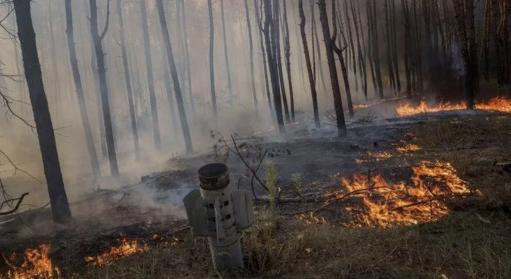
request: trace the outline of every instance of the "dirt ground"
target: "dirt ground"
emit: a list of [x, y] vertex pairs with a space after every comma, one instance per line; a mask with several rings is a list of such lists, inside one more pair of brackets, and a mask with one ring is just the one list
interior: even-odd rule
[[[23, 262], [23, 250], [43, 244], [50, 244], [50, 257], [59, 271], [56, 275], [66, 278], [205, 278], [209, 277], [364, 278], [511, 278], [511, 179], [511, 136], [511, 116], [482, 112], [469, 113], [452, 112], [396, 119], [376, 120], [362, 118], [350, 124], [349, 137], [338, 139], [333, 126], [315, 130], [291, 125], [285, 138], [253, 137], [249, 138], [212, 136], [218, 142], [211, 153], [169, 162], [169, 171], [143, 177], [140, 183], [115, 191], [106, 191], [73, 206], [75, 211], [88, 213], [78, 216], [72, 228], [48, 227], [43, 209], [17, 218], [8, 226], [1, 226], [0, 250], [5, 260], [0, 269], [4, 273]], [[204, 163], [224, 161], [230, 169], [232, 183], [256, 195], [257, 223], [243, 235], [243, 243], [247, 270], [239, 274], [218, 274], [214, 272], [205, 239], [193, 239], [187, 227], [180, 201], [189, 190], [199, 187], [195, 171]], [[145, 247], [141, 251], [99, 267], [91, 265], [84, 259], [103, 253], [124, 239], [135, 240]], [[277, 187], [278, 197], [269, 196], [246, 167], [245, 162], [267, 186]], [[268, 200], [277, 199], [277, 212], [269, 212]], [[270, 168], [278, 179], [270, 186], [267, 177]]]

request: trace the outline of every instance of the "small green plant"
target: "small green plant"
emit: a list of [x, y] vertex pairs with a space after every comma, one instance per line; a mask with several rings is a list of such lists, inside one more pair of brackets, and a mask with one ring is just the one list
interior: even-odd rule
[[276, 207], [276, 201], [278, 192], [277, 183], [277, 172], [274, 163], [270, 161], [267, 165], [267, 179], [266, 183], [268, 188], [269, 193], [270, 211], [271, 215], [275, 217], [276, 215], [277, 208]]

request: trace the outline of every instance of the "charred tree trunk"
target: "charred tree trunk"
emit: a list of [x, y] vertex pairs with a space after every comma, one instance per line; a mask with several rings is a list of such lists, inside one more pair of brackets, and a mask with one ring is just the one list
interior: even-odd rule
[[282, 110], [282, 104], [279, 79], [278, 68], [275, 51], [274, 45], [276, 40], [275, 35], [276, 33], [274, 29], [279, 27], [274, 25], [273, 12], [273, 8], [272, 0], [264, 0], [264, 11], [265, 15], [263, 33], [265, 38], [266, 52], [271, 81], [273, 95], [273, 99], [275, 111], [276, 116], [279, 129], [281, 133], [285, 132], [285, 128], [283, 115]]
[[250, 84], [251, 88], [254, 107], [254, 108], [257, 114], [258, 112], [258, 103], [255, 84], [254, 65], [254, 47], [253, 43], [252, 30], [250, 16], [249, 8], [248, 4], [248, 0], [244, 0], [245, 15], [247, 22], [247, 27], [249, 43], [249, 56], [250, 78]]
[[406, 82], [406, 93], [409, 98], [412, 96], [411, 65], [411, 29], [410, 12], [408, 2], [408, 0], [401, 0], [401, 4], [403, 13], [404, 25], [404, 63]]
[[93, 40], [98, 71], [102, 107], [106, 141], [111, 173], [115, 177], [119, 175], [119, 173], [113, 128], [110, 107], [110, 98], [108, 88], [106, 72], [104, 56], [105, 56], [103, 49], [102, 41], [108, 29], [110, 15], [109, 14], [110, 1], [108, 1], [107, 16], [105, 26], [101, 33], [100, 33], [98, 25], [98, 17], [96, 0], [89, 0], [90, 10], [91, 16], [90, 20], [91, 28], [91, 32]]
[[382, 75], [381, 70], [380, 51], [379, 42], [378, 27], [376, 5], [376, 0], [372, 0], [370, 4], [370, 12], [369, 17], [371, 18], [370, 23], [371, 21], [371, 31], [372, 39], [371, 41], [372, 45], [371, 49], [372, 49], [374, 64], [374, 68], [377, 85], [378, 91], [378, 95], [380, 98], [384, 98], [383, 87]]
[[346, 65], [346, 61], [343, 55], [343, 53], [346, 49], [347, 46], [339, 47], [335, 44], [336, 39], [338, 30], [336, 16], [337, 18], [335, 0], [332, 0], [332, 15], [333, 35], [331, 39], [332, 41], [332, 47], [334, 51], [337, 55], [341, 66], [341, 71], [345, 88], [346, 97], [348, 105], [348, 109], [350, 117], [354, 117], [354, 111], [351, 93], [350, 83], [348, 75], [348, 70]]
[[347, 131], [343, 109], [342, 101], [339, 84], [337, 70], [334, 57], [334, 43], [331, 36], [330, 29], [326, 7], [326, 0], [319, 0], [320, 19], [322, 27], [324, 38], [326, 52], [330, 75], [332, 88], [332, 92], [334, 101], [334, 106], [336, 113], [338, 133], [340, 137], [347, 135]]
[[79, 107], [81, 120], [84, 131], [87, 148], [92, 171], [95, 177], [99, 177], [101, 174], [96, 150], [91, 126], [85, 100], [84, 91], [77, 58], [75, 41], [74, 38], [74, 29], [72, 7], [71, 0], [65, 0], [66, 22], [66, 33], [70, 63], [76, 93]]
[[230, 67], [229, 54], [227, 44], [227, 38], [225, 20], [224, 4], [224, 0], [220, 0], [221, 10], [222, 35], [223, 39], [223, 45], [225, 61], [226, 72], [228, 85], [229, 99], [229, 103], [232, 105], [234, 97], [233, 93]]
[[295, 119], [295, 111], [294, 94], [292, 78], [291, 69], [291, 49], [289, 35], [289, 27], [287, 13], [287, 9], [286, 0], [283, 0], [283, 13], [284, 35], [284, 41], [285, 57], [287, 74], [289, 94], [290, 96], [290, 105], [291, 119], [294, 123]]
[[350, 0], [351, 11], [353, 18], [354, 25], [357, 42], [358, 61], [359, 65], [362, 82], [362, 86], [364, 94], [366, 101], [368, 100], [368, 89], [367, 70], [365, 58], [364, 53], [363, 39], [361, 37], [360, 33], [362, 32], [360, 15], [358, 7], [358, 5], [356, 10], [353, 0]]
[[300, 31], [303, 47], [306, 64], [309, 82], [311, 93], [314, 115], [315, 123], [317, 128], [321, 127], [320, 126], [320, 122], [318, 105], [318, 101], [316, 87], [316, 82], [313, 71], [312, 66], [309, 50], [308, 42], [307, 41], [305, 29], [306, 21], [305, 15], [303, 7], [303, 0], [299, 0], [299, 13], [301, 21], [300, 22]]
[[287, 122], [290, 122], [289, 105], [288, 107], [287, 96], [285, 86], [285, 78], [284, 78], [282, 62], [281, 47], [280, 16], [280, 0], [274, 0], [273, 5], [273, 14], [274, 12], [273, 19], [273, 43], [275, 59], [277, 64], [277, 70], [282, 100], [282, 103], [284, 107], [285, 116]]
[[[313, 64], [315, 70], [316, 66], [317, 66], [319, 70], [319, 73], [323, 88], [326, 90], [327, 86], [325, 81], [322, 64], [322, 57], [319, 39], [317, 26], [315, 16], [315, 2], [314, 0], [310, 0], [311, 20], [312, 39], [313, 49], [313, 54], [314, 58], [313, 59], [314, 63]], [[316, 55], [317, 57], [317, 63], [316, 60]], [[316, 73], [316, 69], [314, 72]]]
[[269, 83], [270, 83], [268, 76], [268, 68], [267, 57], [264, 45], [263, 23], [262, 23], [260, 14], [259, 9], [260, 9], [259, 4], [259, 0], [254, 0], [254, 8], [256, 21], [258, 28], [259, 40], [260, 44], [260, 48], [262, 56], [263, 66], [263, 74], [265, 85], [265, 90], [268, 104], [270, 112], [273, 118], [274, 114], [273, 106], [270, 94], [270, 87]]
[[68, 223], [71, 219], [71, 214], [62, 176], [56, 143], [53, 126], [44, 87], [39, 59], [37, 49], [37, 44], [31, 14], [30, 0], [13, 0], [16, 17], [18, 30], [18, 36], [22, 52], [25, 75], [28, 86], [39, 143], [49, 195], [53, 217], [54, 221], [58, 223]]
[[212, 4], [212, 0], [208, 0], [209, 25], [209, 57], [210, 79], [210, 89], [212, 105], [215, 121], [216, 121], [218, 114], [216, 95], [215, 75], [214, 58], [214, 51], [215, 35], [213, 13]]
[[124, 18], [122, 10], [122, 6], [123, 4], [122, 0], [118, 0], [117, 7], [118, 21], [119, 19], [120, 37], [121, 39], [120, 44], [122, 55], [122, 59], [124, 71], [124, 76], [128, 98], [129, 109], [131, 126], [131, 130], [134, 142], [135, 153], [136, 161], [140, 160], [140, 156], [139, 139], [137, 126], [136, 113], [134, 103], [134, 95], [132, 87], [129, 64], [128, 60], [128, 56], [126, 48], [126, 38], [124, 24]]
[[463, 59], [465, 68], [464, 89], [466, 97], [467, 109], [473, 110], [475, 107], [474, 99], [479, 91], [479, 79], [478, 56], [478, 47], [476, 39], [474, 5], [473, 0], [453, 0], [456, 16], [458, 29], [459, 41], [461, 45]]
[[144, 44], [144, 53], [146, 65], [147, 82], [149, 94], [150, 104], [151, 109], [152, 117], [153, 139], [156, 147], [159, 149], [161, 148], [161, 136], [159, 122], [159, 117], [155, 87], [154, 71], [152, 58], [151, 53], [150, 37], [149, 24], [147, 13], [146, 1], [140, 1], [140, 6], [142, 18], [142, 28]]
[[163, 0], [157, 0], [156, 2], [164, 45], [166, 50], [168, 65], [170, 69], [170, 73], [173, 81], [175, 96], [179, 113], [181, 126], [185, 144], [186, 152], [188, 154], [192, 153], [193, 151], [192, 141], [185, 109], [183, 98], [176, 66], [174, 59], [170, 35], [164, 10]]

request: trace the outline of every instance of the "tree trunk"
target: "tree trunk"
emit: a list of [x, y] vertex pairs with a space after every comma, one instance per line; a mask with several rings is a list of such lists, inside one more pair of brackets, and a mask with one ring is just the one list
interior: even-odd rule
[[254, 6], [256, 21], [259, 31], [258, 33], [259, 35], [260, 48], [262, 56], [263, 66], [263, 75], [265, 83], [265, 90], [270, 113], [274, 119], [275, 114], [274, 113], [273, 106], [270, 94], [270, 88], [269, 84], [270, 82], [268, 76], [268, 68], [267, 57], [264, 45], [263, 25], [261, 21], [259, 10], [259, 0], [254, 0]]
[[258, 113], [258, 103], [255, 84], [254, 65], [254, 50], [252, 32], [252, 31], [249, 8], [248, 4], [248, 0], [244, 0], [245, 15], [247, 22], [247, 27], [249, 43], [249, 56], [250, 78], [250, 84], [252, 93], [254, 108], [256, 113]]
[[39, 143], [51, 206], [54, 221], [58, 223], [68, 223], [71, 219], [71, 214], [62, 176], [52, 121], [51, 118], [43, 82], [40, 64], [37, 49], [37, 44], [31, 14], [30, 0], [17, 0], [13, 2], [16, 16], [18, 31], [18, 36], [22, 52], [25, 75], [28, 86]]
[[139, 161], [140, 160], [140, 156], [139, 139], [137, 126], [136, 113], [134, 103], [134, 96], [131, 82], [130, 69], [128, 60], [128, 56], [126, 48], [126, 38], [124, 24], [123, 11], [122, 13], [123, 0], [118, 0], [117, 5], [117, 11], [119, 23], [121, 43], [120, 44], [122, 55], [122, 59], [124, 71], [124, 76], [128, 98], [129, 109], [131, 126], [131, 130], [134, 142], [135, 154], [136, 160]]
[[284, 38], [284, 43], [285, 55], [287, 75], [288, 82], [288, 86], [290, 98], [290, 103], [291, 119], [294, 123], [295, 119], [295, 113], [294, 94], [292, 78], [291, 69], [291, 49], [289, 35], [289, 26], [288, 22], [287, 11], [286, 0], [282, 0], [283, 4], [283, 8]]
[[334, 101], [334, 106], [336, 113], [338, 133], [339, 137], [346, 136], [347, 131], [343, 109], [342, 101], [339, 84], [337, 70], [334, 57], [334, 43], [331, 36], [327, 13], [325, 0], [319, 0], [320, 19], [324, 38], [326, 52], [330, 75], [332, 88], [332, 92]]
[[230, 67], [229, 54], [227, 44], [227, 38], [225, 21], [224, 4], [224, 0], [220, 0], [221, 9], [221, 13], [222, 33], [224, 50], [225, 64], [226, 69], [225, 67], [227, 77], [229, 97], [229, 103], [232, 105], [234, 97], [233, 93]]
[[215, 121], [217, 120], [218, 113], [216, 95], [215, 77], [214, 56], [214, 51], [215, 35], [213, 13], [212, 4], [212, 0], [208, 0], [209, 23], [209, 55], [210, 77], [210, 89], [211, 95], [212, 105]]
[[281, 40], [280, 29], [280, 0], [274, 0], [273, 5], [273, 13], [274, 11], [273, 20], [273, 39], [274, 37], [273, 43], [275, 59], [277, 64], [277, 70], [282, 100], [282, 103], [284, 107], [285, 116], [287, 122], [290, 122], [289, 106], [288, 105], [286, 92], [285, 85], [285, 80], [283, 72], [281, 49], [280, 38]]
[[188, 86], [190, 102], [191, 107], [192, 111], [192, 115], [194, 114], [195, 110], [195, 104], [193, 96], [192, 78], [191, 69], [191, 64], [189, 50], [188, 37], [187, 26], [186, 13], [185, 6], [185, 2], [186, 1], [182, 0], [181, 6], [182, 4], [182, 21], [183, 21], [182, 25], [185, 45], [185, 58], [187, 70], [188, 82]]
[[101, 174], [93, 136], [84, 95], [84, 91], [77, 58], [75, 41], [74, 40], [74, 31], [73, 22], [72, 5], [71, 0], [65, 0], [66, 22], [66, 33], [70, 63], [72, 73], [79, 107], [81, 120], [84, 131], [87, 148], [92, 171], [95, 177], [99, 177]]
[[285, 132], [284, 120], [283, 118], [282, 107], [279, 78], [278, 69], [275, 52], [273, 45], [275, 42], [275, 35], [276, 33], [274, 29], [279, 27], [274, 25], [273, 14], [272, 0], [264, 0], [264, 5], [265, 19], [263, 31], [265, 39], [266, 51], [267, 58], [271, 81], [274, 103], [275, 112], [279, 129], [281, 133]]
[[157, 99], [154, 85], [155, 81], [153, 71], [154, 73], [153, 63], [151, 53], [150, 37], [149, 24], [147, 13], [146, 1], [140, 1], [140, 6], [142, 18], [142, 29], [144, 40], [144, 53], [146, 65], [147, 82], [149, 93], [150, 104], [152, 117], [153, 138], [155, 145], [158, 149], [161, 149], [161, 136], [159, 122], [159, 116], [157, 104]]
[[166, 50], [167, 58], [173, 82], [174, 87], [175, 97], [177, 103], [182, 131], [185, 143], [186, 153], [189, 154], [193, 152], [193, 148], [192, 143], [191, 136], [186, 115], [183, 98], [176, 66], [174, 59], [170, 35], [165, 15], [164, 9], [163, 0], [157, 0], [156, 3], [161, 27], [161, 31], [163, 36], [164, 42], [163, 42]]
[[[100, 35], [98, 27], [98, 18], [96, 0], [89, 0], [91, 17], [90, 20], [91, 28], [91, 32], [93, 40], [98, 70], [98, 74], [100, 85], [100, 90], [102, 102], [102, 107], [106, 141], [111, 173], [116, 178], [119, 174], [118, 165], [112, 123], [110, 108], [110, 103], [104, 57], [102, 42], [108, 28], [109, 18], [109, 7], [107, 13], [107, 17], [104, 29]], [[108, 1], [108, 7], [110, 4]]]
[[310, 57], [309, 52], [309, 48], [307, 40], [306, 35], [305, 29], [306, 21], [305, 15], [303, 7], [303, 0], [299, 0], [299, 13], [301, 21], [300, 22], [300, 31], [304, 52], [309, 81], [311, 93], [313, 107], [315, 123], [317, 128], [320, 128], [320, 122], [318, 105], [318, 101], [316, 87], [316, 80], [315, 80]]

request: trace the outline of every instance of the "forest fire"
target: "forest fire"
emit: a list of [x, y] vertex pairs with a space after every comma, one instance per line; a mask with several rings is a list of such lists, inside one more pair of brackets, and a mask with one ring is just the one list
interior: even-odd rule
[[[7, 273], [7, 277], [12, 279], [33, 278], [52, 278], [60, 276], [60, 272], [58, 268], [54, 266], [52, 261], [49, 256], [50, 246], [45, 244], [43, 244], [36, 248], [32, 249], [27, 249], [24, 255], [24, 262], [18, 267], [14, 266], [13, 264], [6, 261], [12, 270]], [[15, 258], [16, 257], [15, 253], [11, 258]]]
[[[424, 114], [440, 112], [449, 111], [462, 110], [466, 109], [466, 105], [463, 103], [442, 103], [435, 105], [429, 105], [423, 100], [416, 106], [409, 104], [401, 104], [396, 107], [396, 111], [399, 116], [411, 116], [420, 114]], [[500, 97], [494, 98], [489, 100], [489, 101], [476, 104], [476, 109], [478, 110], [500, 112], [507, 113], [511, 113], [511, 100], [506, 98]]]
[[448, 202], [454, 198], [465, 197], [472, 193], [465, 182], [456, 174], [456, 170], [447, 162], [434, 162], [422, 161], [416, 166], [412, 167], [411, 183], [401, 182], [395, 184], [388, 182], [381, 174], [370, 177], [362, 175], [356, 175], [351, 179], [342, 178], [341, 183], [347, 189], [327, 194], [328, 200], [323, 207], [327, 206], [336, 201], [343, 200], [349, 197], [359, 198], [363, 206], [358, 205], [350, 205], [347, 209], [355, 218], [355, 225], [364, 225], [384, 227], [389, 227], [395, 224], [408, 225], [434, 221], [449, 213]]
[[112, 263], [115, 261], [129, 256], [147, 251], [148, 247], [144, 244], [142, 244], [136, 240], [132, 240], [122, 239], [119, 245], [111, 248], [107, 251], [100, 255], [96, 256], [91, 256], [85, 257], [85, 260], [88, 264], [101, 267]]

